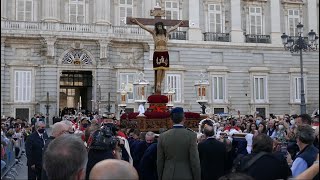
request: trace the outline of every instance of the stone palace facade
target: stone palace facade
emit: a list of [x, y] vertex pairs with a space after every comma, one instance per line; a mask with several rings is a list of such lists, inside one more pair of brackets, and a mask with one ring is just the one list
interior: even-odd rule
[[[126, 17], [136, 17], [151, 18], [150, 11], [158, 3], [166, 13], [163, 18], [189, 20], [189, 28], [182, 27], [170, 35], [169, 47], [170, 61], [170, 69], [166, 73], [164, 89], [170, 85], [176, 92], [174, 106], [181, 106], [190, 111], [200, 112], [200, 106], [196, 102], [195, 81], [200, 79], [199, 74], [204, 73], [210, 82], [209, 99], [209, 107], [215, 113], [228, 112], [236, 115], [238, 110], [243, 114], [252, 114], [257, 111], [267, 117], [271, 114], [300, 113], [300, 56], [284, 50], [280, 37], [284, 32], [291, 36], [297, 36], [296, 24], [301, 21], [304, 25], [304, 37], [312, 28], [317, 34], [319, 30], [319, 0], [1, 0], [1, 115], [29, 118], [36, 112], [46, 113], [45, 105], [49, 105], [50, 121], [63, 107], [76, 108], [81, 107], [91, 110], [100, 109], [100, 112], [105, 112], [110, 102], [112, 112], [118, 112], [118, 90], [123, 82], [128, 92], [128, 110], [137, 111], [138, 105], [134, 103], [133, 83], [137, 74], [142, 71], [150, 82], [148, 94], [152, 94], [154, 83], [154, 72], [152, 68], [152, 56], [154, 48], [152, 36], [137, 26], [126, 25]], [[319, 107], [319, 52], [303, 52], [303, 56], [307, 109], [308, 113]]]

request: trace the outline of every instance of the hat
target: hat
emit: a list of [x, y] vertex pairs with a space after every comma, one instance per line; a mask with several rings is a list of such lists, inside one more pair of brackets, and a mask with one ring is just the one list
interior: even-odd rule
[[171, 114], [178, 113], [183, 113], [184, 112], [182, 107], [177, 107], [173, 109], [172, 108]]
[[114, 119], [114, 117], [115, 119], [114, 114], [110, 113], [104, 113], [102, 116], [103, 119]]
[[80, 121], [81, 121], [81, 124], [83, 121], [87, 121], [90, 125], [91, 121], [90, 119], [86, 117], [82, 117]]

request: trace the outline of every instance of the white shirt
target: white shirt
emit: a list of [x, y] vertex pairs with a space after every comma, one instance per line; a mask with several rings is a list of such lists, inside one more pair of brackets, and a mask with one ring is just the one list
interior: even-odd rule
[[139, 115], [144, 114], [145, 113], [145, 109], [143, 104], [140, 104], [138, 109], [139, 113]]

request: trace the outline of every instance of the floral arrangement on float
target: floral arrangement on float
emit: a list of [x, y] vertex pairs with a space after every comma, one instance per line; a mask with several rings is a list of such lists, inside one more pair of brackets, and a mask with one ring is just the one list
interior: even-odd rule
[[168, 112], [145, 112], [144, 116], [145, 115], [147, 119], [163, 119], [168, 118], [170, 117], [170, 113]]
[[168, 97], [164, 95], [152, 95], [147, 98], [149, 99], [147, 99], [149, 104], [156, 103], [168, 103]]
[[132, 112], [130, 113], [125, 113], [121, 115], [120, 119], [129, 119], [129, 120], [133, 119], [137, 119], [137, 117], [139, 114], [139, 112]]

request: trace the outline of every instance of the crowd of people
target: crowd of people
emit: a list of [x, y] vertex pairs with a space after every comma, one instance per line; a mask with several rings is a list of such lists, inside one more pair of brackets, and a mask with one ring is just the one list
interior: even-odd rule
[[[28, 170], [28, 179], [46, 180], [61, 179], [139, 179], [143, 180], [178, 179], [217, 179], [221, 180], [230, 179], [298, 179], [317, 179], [319, 170], [319, 137], [318, 114], [311, 118], [308, 114], [296, 115], [286, 115], [282, 117], [270, 115], [270, 119], [266, 119], [262, 116], [256, 115], [223, 118], [215, 115], [200, 122], [198, 133], [184, 127], [185, 119], [183, 109], [178, 107], [171, 110], [172, 129], [160, 129], [158, 135], [154, 132], [142, 132], [138, 129], [132, 129], [121, 126], [112, 113], [100, 116], [79, 114], [70, 116], [66, 115], [52, 126], [50, 136], [46, 133], [44, 118], [37, 114], [32, 118], [31, 123], [19, 119], [9, 118], [1, 123], [1, 145], [2, 151], [9, 139], [13, 141], [17, 138], [24, 138]], [[4, 166], [3, 150], [1, 155], [1, 170]], [[22, 150], [17, 149], [16, 153]]]

